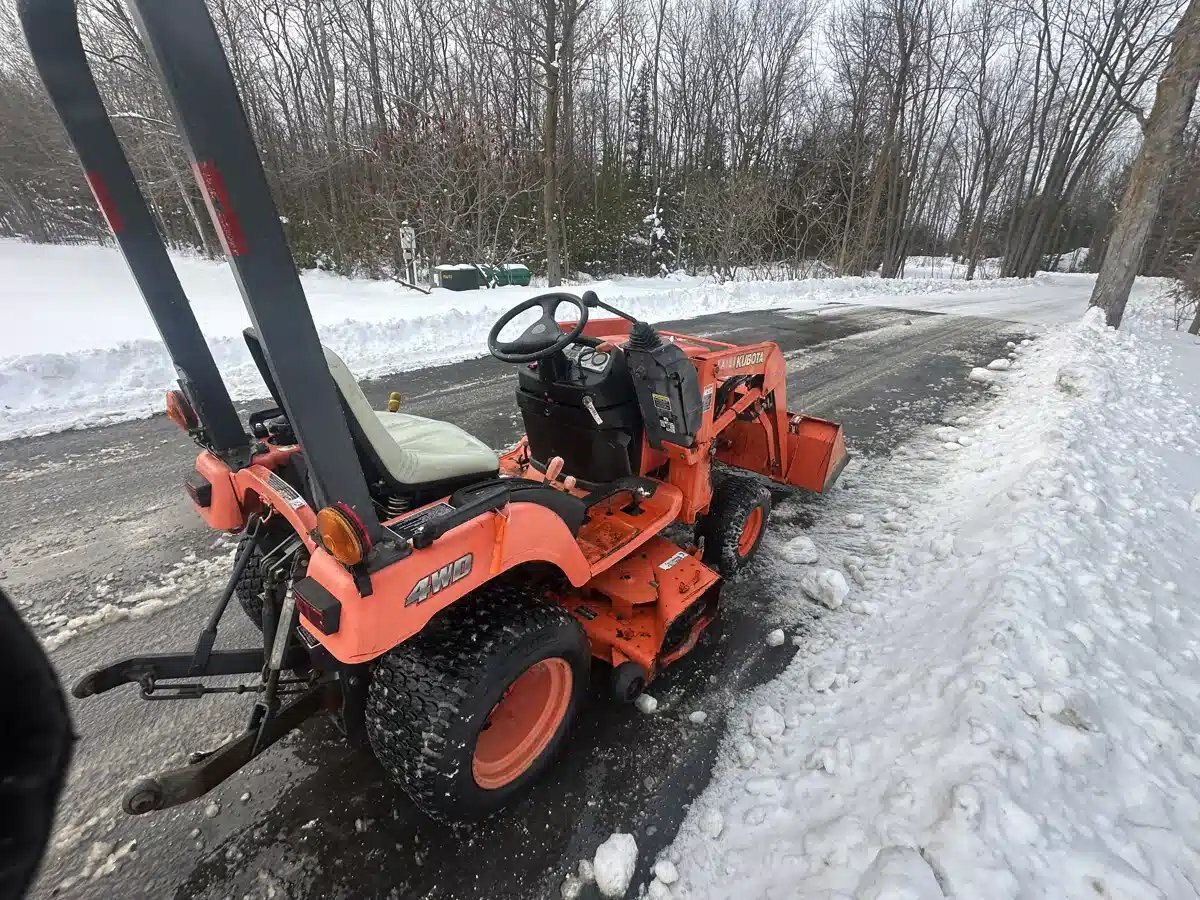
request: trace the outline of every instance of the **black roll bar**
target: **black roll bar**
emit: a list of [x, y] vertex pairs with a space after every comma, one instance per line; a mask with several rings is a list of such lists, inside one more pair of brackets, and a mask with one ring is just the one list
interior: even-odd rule
[[196, 411], [213, 449], [220, 453], [246, 448], [248, 441], [156, 227], [105, 110], [83, 51], [77, 23], [75, 0], [20, 0], [19, 12], [36, 67], [81, 162], [88, 183], [134, 277], [174, 363], [182, 388]]
[[[379, 523], [259, 157], [229, 65], [204, 0], [126, 0], [146, 50], [162, 84], [210, 216], [224, 248], [294, 430], [307, 458], [320, 505], [343, 502], [356, 512], [373, 542], [380, 536]], [[177, 368], [188, 382], [203, 424], [229, 448], [245, 443], [246, 437], [100, 99], [79, 37], [75, 0], [19, 0], [20, 17], [37, 68], [74, 145], [102, 211], [110, 224]]]

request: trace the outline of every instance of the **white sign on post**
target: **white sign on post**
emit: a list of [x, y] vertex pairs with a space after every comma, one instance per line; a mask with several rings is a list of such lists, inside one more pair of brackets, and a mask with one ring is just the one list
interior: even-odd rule
[[404, 276], [408, 283], [415, 285], [416, 279], [416, 232], [412, 226], [401, 226], [398, 233], [400, 252], [404, 268]]

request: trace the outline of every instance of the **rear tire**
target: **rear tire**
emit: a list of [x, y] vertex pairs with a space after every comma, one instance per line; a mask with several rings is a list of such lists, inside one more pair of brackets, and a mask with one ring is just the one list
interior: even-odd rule
[[[261, 566], [263, 559], [262, 544], [252, 550], [251, 556], [236, 584], [235, 593], [244, 612], [260, 632], [263, 628], [264, 580]], [[251, 535], [244, 535], [239, 542], [235, 558], [240, 555], [244, 547], [251, 539]]]
[[699, 530], [705, 541], [703, 560], [724, 578], [729, 579], [750, 563], [760, 547], [769, 519], [771, 508], [771, 495], [768, 489], [753, 479], [728, 473], [716, 486], [708, 514], [704, 517]]
[[[235, 586], [235, 594], [244, 612], [260, 632], [263, 627], [263, 616], [265, 581], [264, 572], [262, 567], [265, 554], [270, 553], [294, 533], [289, 525], [282, 528], [276, 526], [268, 529], [252, 552], [249, 560]], [[252, 537], [248, 534], [242, 536], [238, 544], [235, 560]]]
[[590, 648], [580, 625], [562, 609], [536, 597], [517, 585], [493, 583], [445, 610], [418, 634], [376, 661], [366, 704], [366, 732], [378, 761], [427, 815], [444, 822], [480, 819], [500, 809], [529, 787], [550, 765], [570, 729], [585, 692], [590, 671]]

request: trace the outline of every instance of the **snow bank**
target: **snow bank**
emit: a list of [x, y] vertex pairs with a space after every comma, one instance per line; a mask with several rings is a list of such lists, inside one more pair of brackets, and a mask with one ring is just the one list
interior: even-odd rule
[[[43, 246], [0, 240], [0, 311], [6, 322], [0, 337], [0, 439], [144, 417], [162, 410], [162, 394], [176, 376], [121, 256], [115, 249], [95, 246]], [[877, 278], [830, 278], [801, 281], [718, 284], [682, 275], [668, 279], [621, 278], [589, 285], [606, 299], [649, 321], [687, 318], [724, 311], [774, 308], [813, 309], [832, 303], [892, 306], [1042, 322], [1063, 320], [1082, 306], [1091, 283], [1086, 276], [1049, 275], [1028, 281], [963, 282], [952, 277], [884, 281]], [[343, 356], [361, 378], [482, 356], [487, 332], [502, 312], [542, 289], [511, 287], [459, 294], [436, 288], [428, 297], [393, 283], [343, 278], [322, 272], [305, 272], [302, 279], [321, 338]], [[240, 337], [249, 320], [226, 264], [194, 257], [174, 256], [173, 261], [218, 364], [236, 400], [264, 397], [266, 391]]]
[[[948, 456], [916, 446], [890, 460], [864, 461], [853, 490], [831, 494], [829, 508], [809, 533], [825, 558], [853, 558], [866, 578], [852, 588], [845, 609], [819, 615], [789, 670], [748, 697], [735, 715], [711, 784], [693, 806], [675, 842], [662, 856], [679, 870], [673, 894], [686, 897], [993, 898], [1196, 897], [1200, 838], [1200, 591], [1194, 570], [1200, 518], [1190, 502], [1200, 488], [1200, 345], [1169, 330], [1160, 304], [1139, 301], [1118, 334], [1091, 315], [1020, 349], [982, 414], [959, 426], [975, 439]], [[775, 612], [812, 623], [814, 605], [800, 596]], [[776, 556], [779, 575], [799, 580], [805, 569]], [[767, 553], [786, 547], [791, 534], [768, 534]], [[849, 513], [865, 514], [869, 528], [846, 527]]]

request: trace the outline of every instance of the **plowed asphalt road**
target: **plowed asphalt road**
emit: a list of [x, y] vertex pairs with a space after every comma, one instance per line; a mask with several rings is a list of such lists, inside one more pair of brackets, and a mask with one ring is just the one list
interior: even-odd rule
[[[133, 819], [119, 811], [126, 785], [142, 774], [181, 764], [192, 750], [214, 746], [244, 726], [248, 699], [228, 696], [175, 703], [147, 703], [131, 688], [72, 705], [79, 742], [55, 837], [34, 897], [345, 897], [556, 898], [564, 875], [614, 830], [635, 833], [641, 851], [635, 889], [707, 780], [730, 706], [739, 694], [775, 675], [798, 648], [767, 650], [762, 638], [773, 626], [761, 612], [788, 585], [772, 584], [752, 567], [726, 589], [726, 613], [693, 654], [665, 674], [653, 689], [668, 712], [649, 717], [605, 699], [601, 677], [561, 760], [527, 798], [486, 824], [456, 830], [428, 822], [384, 775], [368, 751], [348, 749], [328, 722], [312, 721], [196, 804]], [[149, 420], [0, 444], [0, 580], [42, 637], [51, 637], [53, 661], [68, 686], [90, 667], [132, 653], [189, 648], [223, 582], [232, 545], [204, 528], [180, 488], [196, 450], [163, 416]], [[886, 457], [919, 427], [980, 396], [965, 374], [1001, 354], [1006, 341], [1027, 337], [1028, 326], [980, 318], [831, 305], [816, 312], [762, 312], [708, 316], [670, 327], [739, 343], [774, 339], [789, 356], [789, 407], [843, 422], [854, 454]], [[488, 358], [397, 375], [365, 384], [369, 398], [381, 407], [389, 390], [402, 390], [407, 411], [453, 421], [497, 447], [509, 445], [520, 433], [512, 370]], [[151, 615], [113, 620], [64, 641], [57, 637], [67, 619], [112, 604], [118, 609], [164, 607]], [[776, 504], [792, 528], [822, 515], [822, 498], [779, 495]], [[235, 609], [222, 629], [221, 646], [250, 645], [256, 635]], [[858, 476], [852, 463], [838, 490], [853, 490]], [[709, 712], [702, 728], [688, 723], [688, 711]]]

